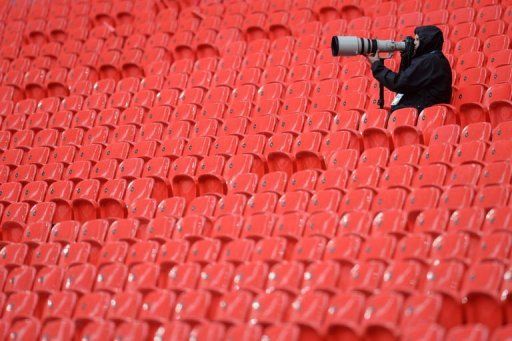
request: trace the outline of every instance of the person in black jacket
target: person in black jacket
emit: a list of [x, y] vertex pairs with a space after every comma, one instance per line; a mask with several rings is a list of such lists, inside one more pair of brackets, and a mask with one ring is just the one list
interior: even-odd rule
[[403, 65], [404, 61], [404, 55], [402, 55], [402, 61], [399, 74], [394, 72], [385, 67], [383, 61], [376, 55], [368, 56], [372, 71], [374, 77], [387, 88], [397, 94], [391, 106], [391, 111], [407, 107], [411, 107], [416, 108], [419, 112], [425, 108], [436, 104], [445, 103], [449, 103], [451, 99], [452, 89], [452, 73], [450, 65], [448, 61], [442, 52], [442, 48], [444, 40], [442, 32], [437, 26], [423, 26], [415, 28], [414, 53], [409, 65]]

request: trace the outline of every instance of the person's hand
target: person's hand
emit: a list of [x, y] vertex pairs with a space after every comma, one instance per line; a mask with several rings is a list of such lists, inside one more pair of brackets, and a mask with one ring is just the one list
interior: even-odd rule
[[374, 54], [372, 55], [367, 55], [368, 62], [369, 62], [371, 66], [372, 64], [380, 59], [378, 55], [379, 54]]

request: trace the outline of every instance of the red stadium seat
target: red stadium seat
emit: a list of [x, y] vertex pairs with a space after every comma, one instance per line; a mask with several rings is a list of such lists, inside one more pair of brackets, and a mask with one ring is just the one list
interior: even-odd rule
[[[506, 324], [512, 317], [510, 283], [512, 144], [511, 45], [512, 2], [495, 0], [375, 1], [366, 0], [186, 1], [163, 0], [154, 2], [41, 3], [25, 1], [0, 5], [0, 222], [3, 237], [0, 246], [0, 339], [254, 339], [283, 340], [318, 339], [503, 339], [512, 334]], [[430, 106], [421, 112], [408, 108], [395, 111], [376, 109], [378, 86], [364, 57], [333, 57], [329, 44], [333, 35], [349, 35], [401, 41], [419, 25], [437, 25], [444, 33], [443, 51], [454, 71], [452, 103]], [[390, 69], [398, 69], [399, 54], [385, 62]], [[385, 90], [386, 104], [394, 94]]]

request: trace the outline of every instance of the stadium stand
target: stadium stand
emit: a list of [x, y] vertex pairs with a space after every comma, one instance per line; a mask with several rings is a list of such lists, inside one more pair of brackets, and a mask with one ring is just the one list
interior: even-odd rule
[[[354, 340], [358, 339], [447, 340], [503, 340], [512, 338], [512, 1], [506, 0], [56, 0], [2, 0], [0, 6], [0, 340]], [[364, 56], [333, 58], [329, 47], [332, 34], [403, 40], [418, 25], [438, 25], [445, 34], [444, 51], [454, 71], [452, 103], [422, 110], [406, 109], [387, 114], [393, 94], [385, 90], [386, 109], [378, 109], [379, 88]], [[385, 64], [396, 70], [401, 59], [397, 52]]]

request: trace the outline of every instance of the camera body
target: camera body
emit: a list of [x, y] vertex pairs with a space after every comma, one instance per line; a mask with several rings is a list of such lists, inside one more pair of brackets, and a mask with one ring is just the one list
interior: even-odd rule
[[406, 49], [406, 41], [398, 42], [390, 40], [382, 40], [363, 38], [352, 36], [333, 36], [331, 42], [331, 50], [333, 56], [346, 56], [367, 55], [374, 54], [377, 52], [387, 52], [402, 51]]

